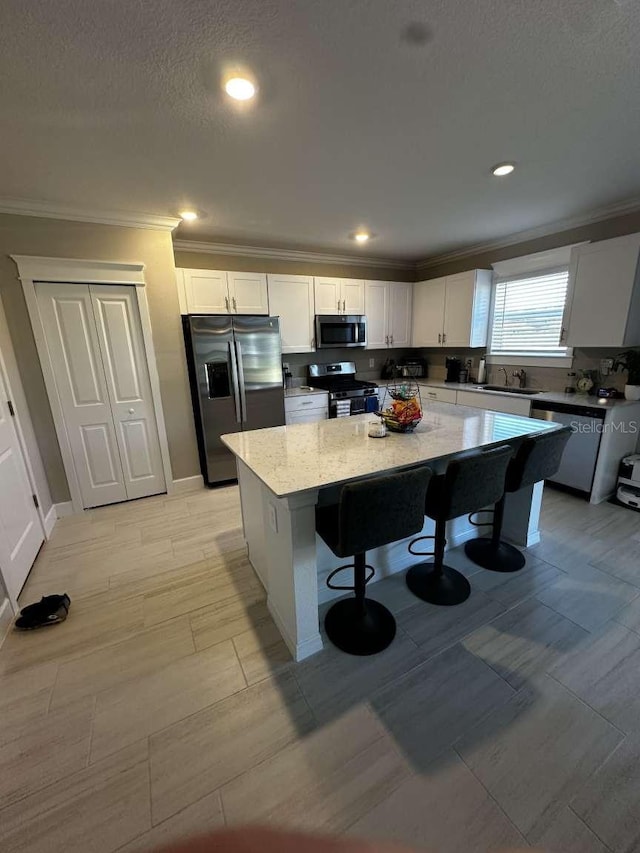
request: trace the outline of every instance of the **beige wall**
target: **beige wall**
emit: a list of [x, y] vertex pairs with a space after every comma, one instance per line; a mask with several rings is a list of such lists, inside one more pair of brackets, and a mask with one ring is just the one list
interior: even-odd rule
[[254, 258], [185, 251], [181, 249], [175, 249], [175, 266], [183, 268], [233, 270], [247, 272], [258, 272], [352, 278], [391, 281], [415, 281], [414, 269], [400, 269], [374, 265], [366, 266]]
[[[471, 269], [490, 269], [493, 263], [584, 241], [597, 241], [640, 232], [640, 211], [581, 227], [563, 231], [554, 234], [502, 248], [480, 253], [444, 263], [440, 263], [421, 270], [416, 280], [426, 280], [465, 271]], [[424, 264], [430, 264], [427, 258]]]
[[177, 296], [171, 236], [168, 232], [19, 216], [0, 215], [0, 292], [20, 374], [51, 493], [54, 503], [69, 500], [69, 492], [31, 327], [16, 267], [9, 254], [18, 254], [85, 259], [138, 261], [144, 263], [154, 342], [174, 479], [197, 475], [199, 470]]

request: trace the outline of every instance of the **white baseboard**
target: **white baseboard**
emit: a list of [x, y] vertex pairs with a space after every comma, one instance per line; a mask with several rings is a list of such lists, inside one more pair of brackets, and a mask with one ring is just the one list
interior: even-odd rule
[[190, 477], [173, 480], [170, 489], [170, 494], [175, 495], [198, 491], [204, 488], [204, 481], [202, 475], [196, 475]]
[[56, 507], [53, 503], [48, 512], [44, 518], [44, 528], [45, 536], [47, 540], [49, 539], [57, 521], [58, 517]]
[[282, 618], [276, 608], [272, 600], [267, 598], [267, 607], [284, 641], [292, 655], [294, 661], [299, 662], [321, 650], [323, 646], [322, 638], [319, 632], [300, 643], [296, 643], [289, 633]]
[[72, 515], [74, 514], [73, 505], [71, 501], [66, 501], [68, 502], [63, 502], [54, 504], [53, 507], [55, 511], [57, 519]]
[[14, 615], [8, 598], [5, 598], [3, 603], [0, 606], [0, 644], [1, 646], [6, 636], [13, 621]]

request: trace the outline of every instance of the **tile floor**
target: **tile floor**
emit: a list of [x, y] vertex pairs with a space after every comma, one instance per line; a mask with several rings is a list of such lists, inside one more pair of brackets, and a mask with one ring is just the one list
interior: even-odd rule
[[244, 553], [237, 488], [231, 487], [170, 498], [165, 496], [96, 510], [60, 522], [39, 557], [21, 599], [25, 603], [47, 592], [69, 592], [74, 602], [66, 624], [31, 634], [9, 633], [0, 649], [0, 848], [4, 851], [142, 851], [212, 827], [254, 821], [396, 840], [439, 851], [483, 851], [532, 844], [549, 851], [639, 851], [640, 845], [640, 515], [607, 504], [596, 507], [549, 489], [544, 496], [542, 543], [530, 549], [525, 570], [505, 577], [475, 569], [458, 548], [448, 559], [471, 578], [472, 596], [458, 608], [438, 608], [415, 601], [398, 575], [371, 587], [371, 593], [394, 609], [400, 627], [394, 645], [377, 657], [358, 660], [330, 648], [298, 665], [293, 664], [267, 612], [265, 597]]

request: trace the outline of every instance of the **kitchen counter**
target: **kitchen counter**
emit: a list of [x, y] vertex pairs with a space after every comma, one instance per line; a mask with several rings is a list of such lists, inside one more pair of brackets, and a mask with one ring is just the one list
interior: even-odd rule
[[314, 388], [309, 386], [302, 386], [285, 389], [284, 394], [285, 398], [314, 395], [327, 395], [328, 393], [326, 390]]
[[[267, 607], [296, 662], [322, 649], [318, 604], [340, 594], [327, 588], [326, 577], [340, 562], [316, 533], [315, 520], [316, 506], [336, 502], [340, 486], [349, 481], [427, 463], [436, 473], [445, 470], [448, 459], [465, 450], [495, 446], [504, 443], [519, 444], [523, 437], [560, 428], [556, 424], [487, 410], [438, 402], [430, 404], [423, 420], [413, 434], [390, 434], [382, 440], [368, 437], [369, 414], [224, 435], [221, 440], [236, 456], [244, 532], [250, 561], [267, 592]], [[527, 546], [539, 541], [538, 522], [543, 486], [542, 482], [506, 496], [503, 536], [516, 544]], [[367, 562], [376, 567], [376, 580], [406, 568], [417, 560], [408, 552], [408, 539], [367, 551]], [[488, 534], [488, 528], [473, 528], [465, 515], [446, 524], [448, 547], [455, 547], [476, 536]], [[422, 535], [433, 536], [434, 522], [425, 517]]]
[[284, 497], [312, 489], [320, 489], [374, 474], [379, 474], [437, 460], [441, 460], [468, 449], [491, 446], [510, 440], [556, 428], [555, 424], [507, 414], [442, 403], [431, 403], [425, 413], [423, 419], [413, 433], [404, 434], [390, 433], [383, 439], [368, 437], [368, 426], [373, 416], [367, 414], [291, 426], [233, 433], [221, 437], [223, 442], [267, 487], [276, 497]]
[[619, 406], [638, 405], [633, 401], [629, 401], [623, 398], [615, 399], [599, 399], [598, 397], [579, 394], [566, 394], [562, 392], [544, 391], [529, 395], [521, 395], [506, 391], [486, 390], [479, 388], [477, 383], [449, 383], [442, 380], [432, 380], [426, 379], [417, 382], [421, 386], [471, 392], [483, 395], [496, 395], [502, 397], [507, 397], [547, 402], [553, 402], [585, 407], [595, 407], [607, 409]]

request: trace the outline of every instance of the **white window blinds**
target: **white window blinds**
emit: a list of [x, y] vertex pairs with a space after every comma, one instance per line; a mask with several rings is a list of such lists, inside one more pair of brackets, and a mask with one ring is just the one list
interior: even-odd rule
[[547, 272], [496, 279], [490, 350], [491, 355], [566, 356], [568, 348], [559, 344], [568, 283], [568, 271], [566, 267]]

